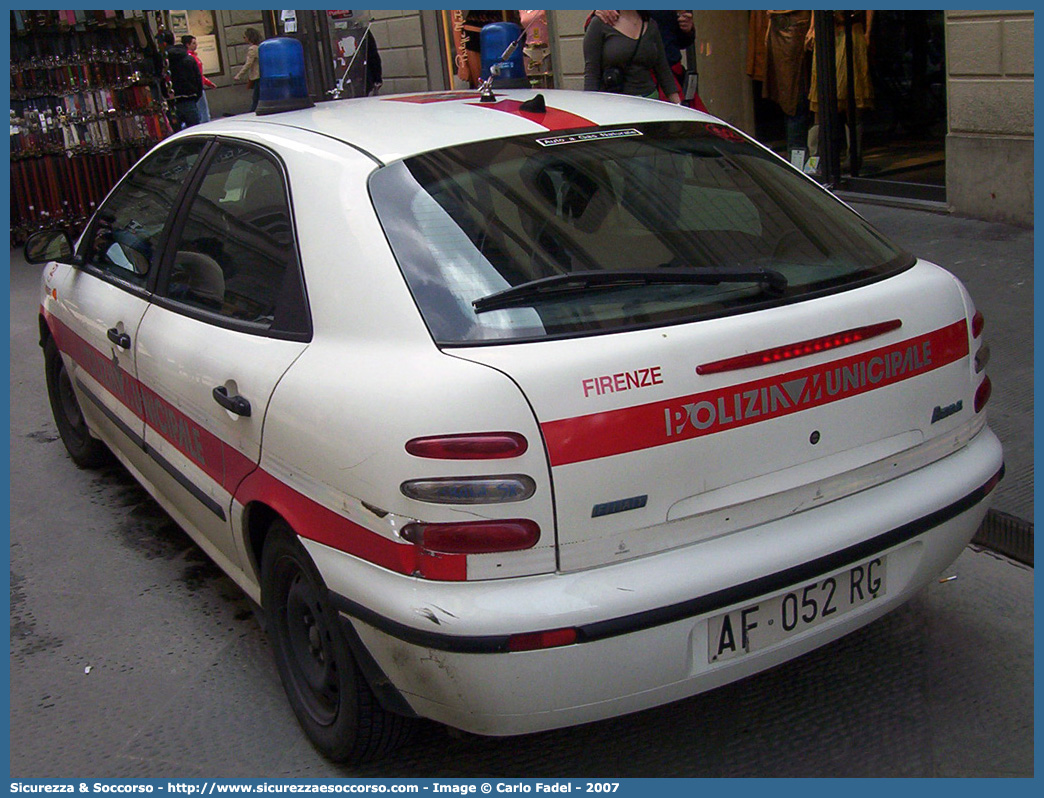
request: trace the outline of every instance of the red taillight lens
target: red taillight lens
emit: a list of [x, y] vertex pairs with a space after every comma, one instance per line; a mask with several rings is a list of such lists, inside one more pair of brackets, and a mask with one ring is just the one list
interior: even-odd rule
[[532, 548], [540, 539], [540, 528], [535, 522], [527, 519], [504, 520], [454, 523], [410, 523], [401, 530], [402, 537], [427, 551], [449, 554], [477, 554], [516, 551]]
[[889, 332], [902, 326], [901, 320], [897, 319], [853, 329], [818, 338], [764, 350], [701, 365], [696, 368], [697, 374], [705, 375], [759, 366], [806, 356], [860, 342]]
[[980, 311], [976, 311], [972, 316], [971, 330], [973, 338], [979, 338], [984, 328], [985, 321], [984, 316]]
[[977, 414], [985, 407], [992, 393], [992, 385], [989, 377], [986, 377], [977, 389], [974, 399], [974, 409]]
[[513, 652], [528, 651], [570, 645], [577, 641], [578, 634], [575, 628], [558, 629], [531, 633], [517, 634], [510, 636], [508, 643], [508, 650]]
[[521, 434], [506, 432], [497, 433], [475, 433], [414, 438], [406, 443], [406, 451], [414, 456], [432, 459], [466, 460], [503, 459], [521, 456], [528, 448], [528, 441]]

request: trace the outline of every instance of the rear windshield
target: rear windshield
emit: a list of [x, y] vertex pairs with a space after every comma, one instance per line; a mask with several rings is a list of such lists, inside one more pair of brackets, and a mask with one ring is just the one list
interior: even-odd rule
[[912, 261], [853, 212], [771, 154], [722, 125], [694, 122], [674, 122], [495, 140], [434, 151], [383, 167], [370, 176], [370, 192], [389, 242], [434, 339], [443, 345], [487, 343], [577, 336], [680, 323], [763, 308], [857, 286], [907, 267]]

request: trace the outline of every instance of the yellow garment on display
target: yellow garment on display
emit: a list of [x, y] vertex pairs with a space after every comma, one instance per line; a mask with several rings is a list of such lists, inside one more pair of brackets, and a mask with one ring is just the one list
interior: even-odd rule
[[[860, 109], [873, 108], [874, 104], [873, 88], [869, 73], [868, 45], [864, 22], [853, 22], [852, 27], [854, 86], [856, 107]], [[842, 112], [846, 109], [848, 88], [847, 65], [844, 27], [835, 25], [835, 54], [838, 106]], [[813, 112], [818, 110], [817, 60], [813, 59], [811, 82], [809, 95], [810, 107]]]

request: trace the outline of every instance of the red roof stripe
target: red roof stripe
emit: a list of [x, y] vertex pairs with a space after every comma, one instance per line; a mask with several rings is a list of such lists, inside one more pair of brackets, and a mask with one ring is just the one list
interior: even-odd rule
[[536, 113], [520, 110], [521, 101], [508, 99], [504, 99], [493, 103], [470, 103], [476, 106], [499, 111], [518, 116], [533, 122], [550, 130], [563, 130], [593, 127], [597, 126], [595, 122], [585, 118], [560, 109], [548, 107], [545, 113]]

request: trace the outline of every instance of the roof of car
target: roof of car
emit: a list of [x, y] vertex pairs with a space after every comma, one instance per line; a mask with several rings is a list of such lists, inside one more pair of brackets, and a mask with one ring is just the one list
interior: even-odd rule
[[[712, 120], [709, 116], [665, 102], [603, 93], [556, 90], [509, 90], [496, 92], [496, 102], [481, 103], [479, 92], [469, 91], [407, 94], [324, 102], [307, 109], [262, 115], [240, 115], [209, 123], [206, 127], [216, 132], [223, 128], [258, 130], [275, 126], [312, 131], [347, 143], [386, 163], [423, 152], [475, 141], [551, 131], [584, 134], [584, 129], [652, 121], [687, 119]], [[534, 98], [538, 93], [544, 96], [546, 112], [536, 113], [520, 108], [523, 103]]]

